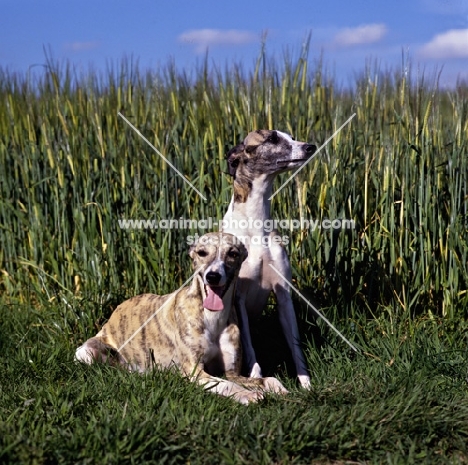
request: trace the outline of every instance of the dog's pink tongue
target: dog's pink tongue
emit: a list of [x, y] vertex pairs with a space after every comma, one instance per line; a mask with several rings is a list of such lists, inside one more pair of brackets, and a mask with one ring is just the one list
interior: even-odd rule
[[204, 299], [203, 304], [204, 308], [213, 311], [221, 311], [224, 307], [221, 295], [223, 288], [217, 288], [213, 289], [207, 285], [206, 287], [207, 293], [207, 297]]

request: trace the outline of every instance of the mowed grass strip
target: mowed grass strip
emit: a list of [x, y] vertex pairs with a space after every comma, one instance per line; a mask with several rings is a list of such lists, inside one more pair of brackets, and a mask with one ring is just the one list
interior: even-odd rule
[[446, 321], [400, 322], [394, 326], [383, 320], [370, 324], [364, 320], [356, 332], [365, 354], [357, 357], [345, 350], [339, 340], [332, 337], [322, 349], [308, 345], [308, 360], [312, 373], [312, 388], [309, 392], [295, 387], [293, 379], [283, 379], [292, 392], [286, 397], [269, 396], [258, 405], [242, 406], [228, 399], [204, 392], [202, 388], [186, 381], [173, 371], [157, 371], [141, 375], [103, 365], [88, 366], [75, 363], [72, 358], [78, 337], [70, 327], [58, 327], [54, 321], [63, 321], [57, 305], [53, 305], [41, 312], [32, 311], [27, 307], [1, 308], [2, 358], [0, 365], [0, 458], [3, 463], [352, 463], [465, 463], [468, 458], [466, 418], [468, 414], [468, 402], [466, 394], [467, 352], [463, 335], [467, 326], [453, 330]]

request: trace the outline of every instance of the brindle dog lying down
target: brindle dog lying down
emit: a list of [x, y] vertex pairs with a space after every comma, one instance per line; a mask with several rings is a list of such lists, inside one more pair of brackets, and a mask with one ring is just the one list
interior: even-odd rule
[[[288, 393], [277, 379], [272, 377], [255, 379], [240, 376], [241, 360], [241, 344], [236, 312], [234, 305], [236, 281], [241, 266], [247, 255], [246, 248], [230, 233], [210, 233], [201, 237], [189, 250], [196, 273], [191, 283], [180, 290], [167, 295], [144, 294], [131, 298], [117, 307], [108, 321], [97, 335], [87, 340], [76, 352], [75, 359], [89, 364], [96, 361], [125, 366], [129, 370], [143, 372], [156, 365], [162, 367], [176, 366], [185, 377], [204, 386], [208, 390], [224, 396], [229, 396], [241, 403], [255, 402], [262, 398], [265, 392]], [[227, 379], [220, 378], [224, 374]]]

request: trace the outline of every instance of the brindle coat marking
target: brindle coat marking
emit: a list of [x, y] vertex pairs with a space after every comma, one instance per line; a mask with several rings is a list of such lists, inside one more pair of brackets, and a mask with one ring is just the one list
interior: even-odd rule
[[[239, 270], [247, 255], [245, 247], [231, 234], [211, 233], [202, 237], [190, 250], [194, 269], [199, 270], [191, 284], [179, 291], [168, 295], [143, 294], [132, 298], [119, 305], [98, 334], [85, 342], [76, 352], [76, 359], [88, 363], [99, 361], [123, 366], [131, 370], [143, 372], [157, 365], [162, 367], [177, 366], [184, 376], [203, 385], [208, 389], [221, 395], [230, 396], [243, 404], [261, 399], [264, 391], [287, 392], [276, 378], [265, 378], [254, 381], [240, 376], [241, 355], [240, 338], [234, 305], [235, 285]], [[217, 377], [224, 374], [228, 380]]]
[[300, 383], [305, 387], [310, 387], [310, 379], [303, 354], [299, 344], [299, 333], [294, 310], [288, 286], [283, 280], [269, 265], [271, 264], [287, 279], [291, 282], [291, 268], [286, 251], [281, 244], [273, 241], [265, 246], [265, 239], [271, 239], [277, 235], [276, 231], [269, 232], [263, 227], [255, 227], [241, 228], [240, 224], [260, 220], [263, 225], [271, 219], [271, 200], [273, 182], [277, 174], [298, 167], [311, 157], [316, 150], [316, 145], [295, 141], [287, 134], [278, 131], [258, 130], [248, 134], [242, 143], [230, 150], [226, 156], [230, 173], [234, 178], [232, 199], [223, 221], [223, 231], [232, 233], [243, 239], [248, 251], [248, 257], [243, 264], [239, 275], [236, 305], [239, 313], [242, 342], [247, 366], [251, 377], [261, 377], [261, 369], [257, 362], [251, 339], [248, 319], [259, 316], [265, 307], [270, 293], [275, 292], [280, 320], [287, 342], [292, 353]]

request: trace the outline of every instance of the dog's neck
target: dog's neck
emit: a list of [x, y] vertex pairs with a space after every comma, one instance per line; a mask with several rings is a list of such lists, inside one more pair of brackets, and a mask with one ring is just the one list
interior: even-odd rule
[[[239, 220], [252, 218], [252, 220], [258, 220], [263, 221], [271, 218], [271, 200], [268, 199], [272, 195], [274, 176], [268, 175], [264, 175], [256, 178], [251, 181], [247, 179], [242, 178], [234, 180], [234, 193], [224, 219], [228, 221], [231, 219]], [[229, 227], [224, 230], [230, 233]]]

